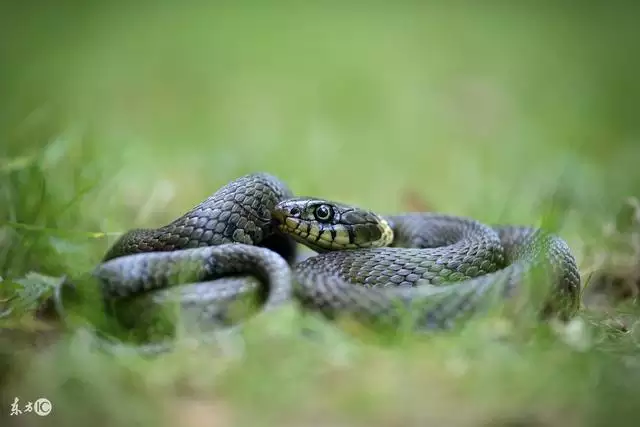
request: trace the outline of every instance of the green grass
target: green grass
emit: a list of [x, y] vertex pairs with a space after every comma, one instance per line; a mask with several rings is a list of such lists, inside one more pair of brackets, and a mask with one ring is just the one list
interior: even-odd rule
[[[637, 106], [640, 64], [633, 50], [638, 37], [635, 6], [539, 2], [514, 4], [459, 2], [354, 5], [250, 2], [177, 7], [167, 2], [109, 5], [67, 2], [54, 7], [4, 6], [0, 16], [0, 100], [0, 273], [5, 297], [25, 284], [43, 282], [35, 273], [55, 277], [89, 272], [119, 233], [131, 228], [166, 224], [230, 180], [249, 172], [267, 171], [281, 178], [299, 195], [315, 195], [393, 213], [425, 204], [434, 210], [474, 217], [484, 222], [547, 225], [564, 237], [574, 251], [586, 280], [597, 264], [594, 252], [626, 265], [637, 260], [631, 231], [614, 240], [601, 231], [615, 217], [627, 197], [639, 194]], [[151, 360], [127, 356], [111, 358], [89, 350], [90, 335], [82, 326], [59, 333], [19, 309], [31, 309], [29, 295], [21, 295], [26, 307], [17, 307], [2, 331], [2, 418], [16, 395], [26, 401], [45, 395], [54, 403], [54, 413], [44, 420], [32, 414], [7, 419], [17, 425], [179, 425], [179, 418], [187, 425], [429, 425], [477, 426], [500, 425], [635, 425], [640, 412], [634, 402], [640, 386], [633, 301], [605, 315], [629, 322], [629, 332], [622, 333], [603, 320], [601, 311], [584, 309], [568, 329], [498, 318], [474, 321], [460, 331], [423, 338], [400, 337], [390, 340], [341, 330], [316, 319], [302, 318], [292, 307], [211, 348], [194, 351], [185, 349]], [[45, 329], [35, 335], [54, 344], [29, 348], [33, 335], [20, 332]], [[317, 328], [319, 340], [300, 338], [301, 326]]]

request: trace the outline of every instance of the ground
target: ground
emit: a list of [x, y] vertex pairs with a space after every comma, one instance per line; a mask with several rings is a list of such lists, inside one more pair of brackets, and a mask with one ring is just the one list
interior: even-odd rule
[[[169, 4], [83, 3], [34, 8], [27, 4], [1, 7], [0, 136], [0, 262], [5, 310], [1, 335], [3, 425], [134, 425], [377, 425], [530, 426], [635, 425], [639, 377], [635, 313], [637, 242], [638, 149], [638, 62], [632, 50], [637, 39], [636, 6], [526, 2], [511, 5], [489, 2], [371, 4], [366, 8], [336, 4], [314, 5], [248, 2], [177, 8]], [[410, 210], [431, 210], [469, 216], [485, 222], [544, 225], [566, 238], [579, 263], [585, 288], [584, 306], [569, 325], [542, 324], [502, 317], [479, 319], [456, 332], [423, 337], [381, 337], [301, 316], [291, 307], [212, 347], [180, 350], [152, 360], [126, 355], [113, 358], [90, 350], [90, 327], [79, 319], [65, 332], [42, 312], [34, 316], [29, 293], [8, 301], [15, 289], [29, 289], [35, 299], [46, 280], [89, 271], [120, 232], [136, 227], [161, 225], [183, 213], [229, 180], [254, 171], [267, 171], [287, 182], [296, 194], [324, 197], [389, 213]], [[15, 397], [24, 403], [46, 396], [55, 408], [47, 418], [32, 414], [8, 415]], [[314, 340], [300, 336], [301, 327], [317, 330]], [[606, 287], [602, 272], [618, 277]]]

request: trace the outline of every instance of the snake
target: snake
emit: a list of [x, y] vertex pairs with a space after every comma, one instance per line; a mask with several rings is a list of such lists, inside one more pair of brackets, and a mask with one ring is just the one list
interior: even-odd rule
[[[228, 182], [205, 200], [168, 224], [157, 228], [133, 229], [120, 236], [107, 251], [101, 262], [91, 274], [107, 307], [126, 307], [132, 314], [127, 322], [136, 323], [148, 307], [161, 307], [174, 300], [181, 309], [192, 309], [197, 322], [215, 329], [236, 327], [229, 308], [232, 302], [249, 296], [254, 316], [263, 316], [282, 306], [293, 302], [306, 312], [314, 312], [328, 320], [346, 317], [362, 323], [400, 328], [408, 318], [414, 331], [449, 330], [475, 314], [491, 309], [498, 302], [522, 299], [538, 312], [570, 318], [579, 305], [580, 277], [575, 258], [568, 245], [561, 237], [537, 227], [508, 225], [487, 225], [470, 218], [434, 212], [412, 212], [384, 215], [359, 207], [315, 197], [296, 197], [282, 180], [264, 171], [245, 175]], [[311, 255], [301, 256], [301, 246]]]

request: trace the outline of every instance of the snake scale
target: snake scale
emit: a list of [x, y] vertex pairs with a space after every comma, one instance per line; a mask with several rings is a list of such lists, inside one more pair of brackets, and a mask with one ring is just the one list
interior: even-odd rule
[[[542, 290], [543, 298], [541, 309], [569, 316], [578, 308], [580, 278], [575, 260], [567, 244], [559, 237], [536, 228], [515, 226], [488, 226], [472, 219], [433, 213], [411, 213], [383, 216], [367, 210], [321, 199], [295, 197], [283, 182], [268, 173], [253, 173], [231, 181], [201, 203], [169, 224], [156, 229], [136, 229], [125, 233], [115, 242], [93, 273], [105, 301], [127, 305], [139, 300], [159, 305], [171, 297], [184, 307], [197, 307], [198, 320], [218, 324], [227, 322], [226, 305], [243, 295], [253, 295], [260, 315], [293, 300], [304, 309], [320, 313], [330, 319], [345, 316], [368, 322], [382, 321], [397, 327], [409, 313], [416, 330], [448, 329], [456, 325], [458, 321], [508, 297], [521, 294], [531, 297], [535, 292], [524, 292], [526, 278], [533, 278], [534, 289]], [[297, 260], [299, 242], [317, 253], [303, 260]]]

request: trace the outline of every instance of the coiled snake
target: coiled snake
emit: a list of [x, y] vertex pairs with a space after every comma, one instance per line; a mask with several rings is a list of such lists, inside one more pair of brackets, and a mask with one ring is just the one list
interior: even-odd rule
[[[536, 290], [542, 290], [543, 299], [539, 308], [568, 316], [577, 308], [580, 283], [576, 262], [567, 244], [558, 237], [535, 228], [510, 226], [490, 227], [471, 219], [431, 213], [412, 213], [385, 217], [366, 210], [320, 199], [294, 198], [287, 186], [275, 177], [265, 173], [255, 173], [233, 180], [196, 207], [163, 228], [127, 231], [111, 248], [93, 273], [107, 302], [130, 304], [140, 299], [157, 305], [172, 295], [183, 306], [197, 306], [200, 319], [216, 324], [228, 322], [227, 304], [242, 295], [253, 294], [262, 314], [293, 299], [302, 307], [333, 318], [345, 315], [366, 322], [382, 321], [397, 326], [409, 314], [416, 329], [451, 328], [460, 319], [490, 306], [495, 300], [518, 295], [534, 298], [524, 285], [527, 278], [533, 278]], [[316, 251], [316, 255], [296, 263], [296, 241]]]

